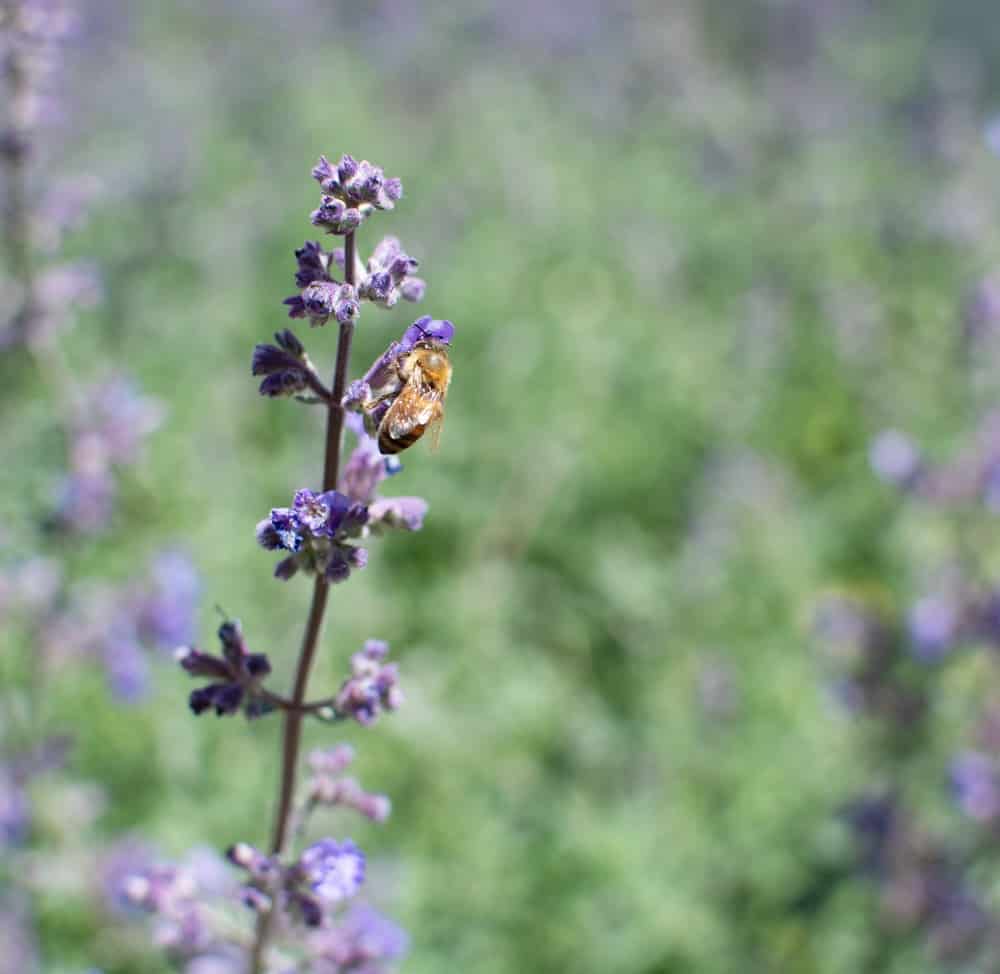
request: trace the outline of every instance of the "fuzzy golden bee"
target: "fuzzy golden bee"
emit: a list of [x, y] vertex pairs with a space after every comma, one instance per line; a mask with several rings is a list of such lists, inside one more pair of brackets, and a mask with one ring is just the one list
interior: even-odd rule
[[416, 343], [411, 350], [400, 356], [394, 364], [395, 380], [391, 391], [380, 396], [369, 405], [391, 399], [391, 403], [379, 422], [376, 433], [379, 451], [385, 455], [395, 454], [409, 447], [424, 435], [428, 428], [432, 430], [432, 446], [436, 448], [437, 440], [444, 417], [444, 404], [452, 373], [447, 344], [429, 339]]

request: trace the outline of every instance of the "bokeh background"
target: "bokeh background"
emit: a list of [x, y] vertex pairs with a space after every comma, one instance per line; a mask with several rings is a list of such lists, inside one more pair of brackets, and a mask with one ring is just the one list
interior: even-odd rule
[[[1000, 970], [1000, 787], [992, 759], [997, 741], [997, 499], [993, 482], [1000, 341], [1000, 15], [985, 0], [553, 0], [549, 2], [79, 2], [31, 169], [33, 200], [62, 214], [61, 253], [99, 269], [102, 295], [36, 348], [0, 352], [0, 541], [3, 573], [0, 729], [4, 736], [3, 952], [28, 972], [169, 971], [146, 930], [105, 895], [115, 856], [140, 845], [167, 857], [266, 838], [278, 774], [278, 721], [193, 719], [185, 706], [190, 683], [163, 646], [115, 647], [111, 593], [156, 577], [192, 612], [190, 637], [211, 649], [222, 606], [288, 683], [310, 586], [275, 581], [252, 528], [322, 469], [320, 416], [295, 404], [261, 399], [249, 374], [250, 349], [285, 324], [283, 305], [318, 192], [308, 173], [320, 152], [369, 158], [404, 180], [404, 201], [363, 228], [361, 251], [396, 233], [430, 285], [421, 308], [365, 309], [354, 346], [357, 373], [419, 313], [455, 321], [454, 376], [440, 453], [414, 447], [391, 489], [429, 499], [425, 529], [374, 545], [368, 567], [334, 592], [313, 687], [336, 687], [348, 657], [367, 637], [387, 638], [401, 664], [408, 705], [372, 729], [309, 727], [307, 744], [354, 743], [363, 784], [392, 796], [395, 813], [384, 827], [328, 818], [319, 831], [351, 834], [373, 860], [369, 897], [411, 933], [407, 972], [916, 972]], [[102, 531], [71, 532], [54, 522], [73, 442], [58, 369], [104, 388], [120, 372], [136, 383], [105, 419], [153, 430], [125, 465]], [[335, 331], [298, 329], [324, 372], [334, 357]], [[50, 625], [71, 604], [91, 625]], [[18, 292], [8, 266], [6, 308]]]

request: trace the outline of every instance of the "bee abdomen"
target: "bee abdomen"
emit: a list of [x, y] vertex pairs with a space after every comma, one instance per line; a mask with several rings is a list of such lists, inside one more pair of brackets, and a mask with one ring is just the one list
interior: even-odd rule
[[415, 427], [410, 431], [396, 438], [392, 438], [386, 430], [380, 431], [378, 439], [378, 449], [384, 455], [393, 455], [409, 447], [421, 437], [425, 430], [424, 424]]

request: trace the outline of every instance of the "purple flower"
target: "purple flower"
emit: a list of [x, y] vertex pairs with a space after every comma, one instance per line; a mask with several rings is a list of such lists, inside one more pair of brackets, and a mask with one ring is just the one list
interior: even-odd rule
[[330, 582], [344, 581], [353, 568], [365, 567], [366, 555], [365, 551], [347, 542], [363, 534], [368, 520], [368, 508], [336, 490], [317, 494], [304, 488], [296, 493], [291, 508], [272, 509], [270, 517], [257, 525], [256, 533], [258, 544], [270, 550], [284, 549], [294, 553], [294, 557], [285, 559], [276, 567], [275, 575], [287, 580], [300, 570], [310, 573], [323, 572]]
[[363, 971], [375, 974], [383, 969], [378, 962], [397, 960], [404, 956], [409, 947], [409, 938], [403, 929], [366, 904], [356, 903], [348, 910], [334, 927], [314, 933], [310, 940], [310, 951], [317, 960], [333, 964], [336, 971]]
[[428, 505], [423, 498], [412, 496], [381, 497], [369, 506], [370, 524], [373, 531], [384, 529], [401, 529], [411, 531], [416, 531], [422, 528]]
[[968, 817], [980, 823], [990, 823], [996, 821], [1000, 814], [1000, 781], [994, 761], [984, 753], [973, 751], [967, 751], [956, 756], [951, 765], [950, 782], [952, 793], [957, 804]]
[[366, 792], [355, 778], [341, 776], [341, 772], [353, 761], [353, 749], [346, 745], [340, 745], [328, 750], [311, 752], [308, 765], [313, 773], [306, 786], [310, 801], [316, 804], [330, 806], [341, 806], [351, 808], [373, 821], [380, 823], [386, 821], [391, 811], [391, 803], [388, 796]]
[[365, 857], [359, 848], [349, 839], [339, 843], [331, 839], [323, 839], [305, 849], [299, 859], [298, 868], [303, 880], [313, 894], [326, 904], [337, 904], [355, 895], [363, 884], [365, 873]]
[[252, 375], [265, 377], [258, 388], [261, 394], [273, 397], [294, 395], [306, 389], [314, 372], [312, 366], [301, 343], [291, 330], [285, 329], [275, 334], [276, 345], [256, 344], [252, 359]]
[[368, 208], [360, 207], [347, 207], [343, 201], [330, 195], [324, 195], [318, 208], [311, 213], [310, 218], [313, 225], [325, 228], [329, 234], [344, 235], [357, 229], [368, 214]]
[[[363, 219], [371, 213], [372, 209], [391, 210], [403, 194], [403, 183], [397, 178], [386, 179], [383, 170], [364, 159], [360, 162], [345, 154], [335, 168], [325, 156], [320, 156], [319, 162], [313, 167], [312, 175], [325, 194], [320, 210], [328, 206], [333, 214], [337, 213], [332, 202], [341, 202], [349, 209], [355, 207]], [[333, 219], [331, 226], [340, 226]], [[334, 233], [345, 232], [340, 230], [330, 230]]]
[[426, 285], [423, 280], [412, 276], [418, 267], [418, 261], [403, 252], [398, 239], [387, 235], [376, 247], [367, 263], [367, 270], [358, 287], [358, 296], [387, 308], [393, 307], [401, 297], [414, 301], [422, 298]]
[[270, 710], [266, 699], [261, 694], [261, 681], [272, 672], [267, 655], [248, 652], [239, 622], [235, 620], [225, 620], [218, 631], [222, 652], [220, 656], [206, 653], [190, 647], [182, 647], [175, 656], [184, 670], [194, 677], [211, 679], [215, 682], [193, 690], [189, 696], [189, 707], [196, 716], [211, 709], [219, 716], [234, 714], [242, 708], [248, 719], [260, 716]]
[[295, 276], [296, 285], [303, 288], [316, 281], [330, 281], [328, 270], [330, 265], [331, 255], [322, 249], [318, 241], [306, 241], [303, 246], [295, 251], [295, 255], [297, 262], [297, 270]]
[[886, 430], [878, 435], [872, 442], [869, 452], [869, 457], [872, 468], [878, 477], [889, 484], [902, 488], [910, 487], [921, 472], [923, 464], [920, 452], [910, 437], [898, 430]]
[[403, 703], [403, 696], [398, 684], [398, 669], [395, 664], [384, 662], [388, 649], [388, 643], [376, 640], [368, 640], [362, 651], [351, 656], [351, 675], [343, 684], [335, 699], [335, 708], [341, 716], [353, 718], [363, 725], [372, 725], [383, 710], [395, 710]]
[[340, 323], [346, 323], [357, 317], [360, 310], [355, 289], [350, 285], [328, 280], [326, 281], [313, 281], [304, 288], [300, 295], [289, 297], [283, 303], [289, 307], [289, 317], [298, 318], [308, 317], [312, 326], [324, 325], [332, 316]]
[[914, 655], [923, 662], [936, 662], [943, 658], [953, 647], [959, 634], [961, 619], [959, 607], [951, 600], [943, 597], [931, 596], [921, 599], [913, 605], [908, 614], [907, 625]]
[[140, 639], [149, 646], [171, 649], [193, 638], [201, 585], [197, 571], [187, 555], [179, 551], [164, 551], [157, 555], [152, 562], [148, 585], [138, 597], [136, 625]]

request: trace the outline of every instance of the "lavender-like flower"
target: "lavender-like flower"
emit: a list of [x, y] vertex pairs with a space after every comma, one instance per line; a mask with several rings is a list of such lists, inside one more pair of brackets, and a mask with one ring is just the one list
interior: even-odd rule
[[403, 695], [398, 683], [398, 666], [384, 662], [388, 654], [388, 644], [380, 640], [368, 640], [361, 651], [351, 657], [351, 675], [343, 684], [335, 699], [336, 710], [341, 716], [352, 717], [364, 726], [374, 723], [383, 710], [396, 710], [402, 705]]
[[191, 647], [183, 647], [177, 651], [177, 659], [183, 669], [191, 675], [216, 681], [190, 692], [189, 706], [196, 716], [213, 708], [218, 716], [234, 714], [242, 708], [247, 717], [252, 718], [267, 712], [270, 708], [266, 699], [261, 692], [261, 681], [272, 671], [267, 656], [248, 652], [239, 622], [234, 620], [226, 620], [217, 631], [223, 652], [218, 656], [202, 652]]
[[[273, 710], [284, 711], [285, 733], [277, 814], [268, 854], [244, 842], [231, 847], [227, 858], [248, 875], [241, 898], [258, 916], [249, 962], [250, 974], [270, 969], [269, 941], [288, 930], [288, 919], [317, 930], [323, 939], [296, 943], [290, 951], [298, 957], [304, 952], [322, 972], [373, 974], [405, 950], [405, 936], [374, 913], [342, 913], [343, 905], [357, 894], [364, 880], [365, 856], [351, 840], [323, 839], [308, 846], [295, 858], [287, 856], [288, 835], [303, 833], [306, 815], [320, 808], [350, 808], [373, 822], [385, 822], [392, 807], [387, 796], [366, 791], [355, 778], [343, 774], [354, 754], [344, 746], [311, 754], [311, 772], [297, 805], [294, 799], [301, 722], [307, 714], [326, 721], [353, 719], [366, 726], [402, 704], [397, 665], [387, 662], [388, 645], [373, 639], [351, 657], [350, 674], [333, 696], [313, 701], [306, 700], [307, 678], [316, 651], [330, 587], [366, 564], [368, 553], [358, 542], [389, 529], [418, 530], [428, 509], [420, 497], [379, 497], [379, 484], [401, 469], [398, 459], [382, 457], [366, 426], [370, 391], [394, 383], [396, 359], [423, 341], [451, 342], [454, 325], [428, 316], [416, 320], [359, 381], [348, 385], [348, 357], [361, 299], [389, 308], [401, 298], [415, 301], [424, 295], [424, 281], [413, 276], [418, 262], [403, 252], [396, 238], [385, 237], [363, 269], [356, 257], [355, 230], [377, 210], [391, 210], [403, 193], [399, 179], [387, 179], [380, 168], [345, 154], [335, 166], [323, 156], [312, 172], [324, 192], [311, 223], [345, 239], [343, 254], [327, 252], [314, 240], [295, 251], [298, 294], [285, 300], [291, 317], [308, 318], [313, 326], [335, 321], [338, 327], [337, 360], [330, 389], [321, 382], [300, 340], [287, 328], [254, 349], [250, 371], [261, 378], [260, 393], [271, 397], [290, 396], [327, 407], [324, 469], [321, 489], [297, 489], [289, 506], [273, 508], [256, 526], [256, 539], [263, 548], [285, 553], [274, 574], [285, 581], [300, 573], [313, 576], [313, 596], [291, 696], [283, 697], [262, 686], [271, 669], [267, 656], [248, 652], [239, 624], [227, 620], [218, 631], [222, 649], [218, 656], [185, 645], [177, 656], [185, 671], [209, 682], [190, 693], [189, 704], [196, 715], [212, 709], [220, 716], [242, 710], [251, 717]], [[341, 471], [340, 458], [344, 425], [352, 429], [358, 443]], [[336, 264], [343, 268], [343, 282], [332, 275]]]
[[409, 939], [403, 930], [380, 913], [365, 904], [358, 903], [352, 906], [334, 927], [314, 932], [310, 937], [309, 948], [315, 970], [320, 974], [337, 974], [348, 971], [358, 971], [367, 974], [381, 974], [389, 969], [384, 964], [403, 958], [409, 946]]
[[366, 792], [355, 778], [343, 776], [342, 772], [354, 759], [353, 749], [346, 745], [339, 745], [331, 749], [314, 751], [310, 754], [308, 761], [312, 774], [306, 785], [307, 801], [310, 806], [340, 806], [353, 809], [372, 821], [382, 823], [387, 820], [391, 811], [391, 803], [388, 796]]
[[258, 543], [267, 550], [286, 550], [294, 553], [279, 563], [275, 571], [277, 578], [288, 579], [299, 571], [313, 574], [320, 573], [330, 582], [346, 581], [352, 568], [363, 568], [368, 558], [366, 550], [348, 542], [359, 537], [368, 519], [368, 509], [362, 504], [352, 503], [348, 497], [334, 490], [317, 494], [307, 489], [300, 489], [294, 496], [292, 508], [273, 508], [270, 516], [257, 524], [256, 535]]
[[386, 308], [392, 308], [401, 297], [412, 302], [422, 300], [426, 289], [426, 282], [413, 275], [419, 265], [417, 261], [402, 251], [399, 239], [387, 235], [376, 247], [367, 263], [366, 273], [362, 276], [358, 288], [358, 296]]

